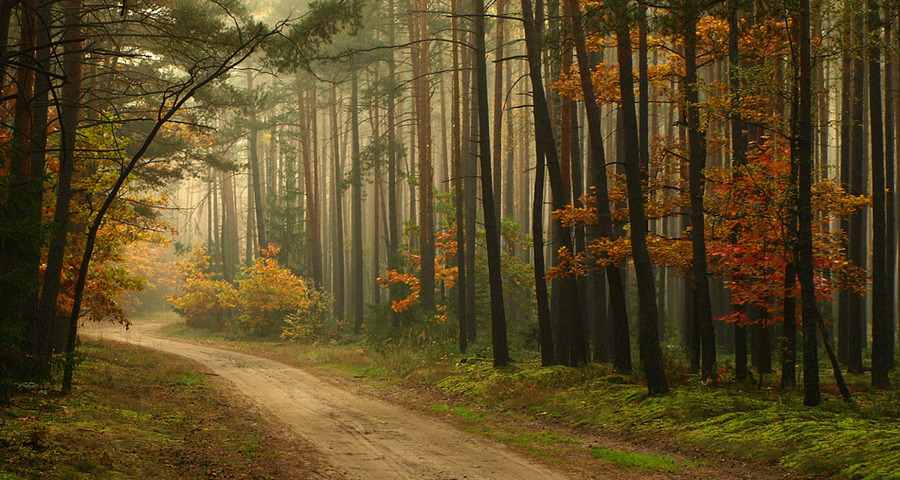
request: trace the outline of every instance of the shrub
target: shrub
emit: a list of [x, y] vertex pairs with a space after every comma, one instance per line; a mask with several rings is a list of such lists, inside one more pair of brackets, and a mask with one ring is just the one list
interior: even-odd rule
[[221, 299], [234, 296], [234, 287], [226, 281], [215, 279], [209, 271], [209, 257], [203, 248], [195, 247], [184, 261], [179, 262], [180, 278], [182, 283], [179, 295], [171, 295], [166, 298], [179, 314], [184, 317], [187, 325], [191, 327], [212, 330], [219, 330], [223, 328], [231, 314], [231, 307]]
[[276, 247], [271, 246], [267, 249], [262, 249], [263, 255], [255, 261], [253, 266], [244, 269], [244, 277], [237, 282], [237, 289], [233, 297], [225, 300], [239, 311], [238, 322], [241, 329], [255, 336], [272, 337], [280, 334], [284, 337], [294, 339], [305, 338], [314, 334], [325, 326], [325, 314], [330, 304], [328, 296], [306, 279], [295, 275], [288, 269], [280, 266], [275, 256], [279, 252]]
[[287, 339], [304, 339], [329, 335], [327, 331], [326, 313], [331, 305], [331, 297], [304, 278], [296, 275], [286, 268], [279, 266], [276, 256], [279, 251], [275, 246], [260, 250], [262, 254], [251, 267], [245, 268], [235, 286], [221, 279], [215, 279], [209, 271], [209, 257], [202, 248], [195, 247], [184, 261], [179, 264], [182, 285], [180, 295], [167, 297], [169, 301], [184, 318], [188, 326], [219, 331], [234, 319], [237, 328], [248, 334], [259, 337], [275, 337], [279, 335]]

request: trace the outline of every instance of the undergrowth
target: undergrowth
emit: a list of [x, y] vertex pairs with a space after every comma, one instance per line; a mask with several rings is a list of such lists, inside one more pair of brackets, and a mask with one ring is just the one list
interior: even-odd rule
[[[512, 352], [517, 361], [505, 368], [493, 368], [488, 349], [472, 349], [468, 356], [460, 355], [451, 342], [434, 342], [423, 345], [394, 340], [375, 349], [361, 337], [356, 343], [307, 345], [266, 343], [265, 349], [338, 369], [358, 377], [376, 377], [391, 381], [435, 388], [458, 399], [458, 406], [430, 406], [435, 412], [453, 415], [474, 431], [525, 443], [525, 437], [514, 433], [498, 433], [483, 426], [486, 414], [522, 418], [551, 417], [576, 426], [610, 432], [645, 434], [671, 442], [691, 444], [713, 454], [724, 454], [776, 464], [818, 477], [827, 476], [876, 479], [900, 477], [900, 393], [896, 389], [880, 392], [870, 389], [868, 376], [848, 376], [855, 400], [854, 404], [843, 403], [823, 368], [823, 404], [816, 408], [803, 407], [801, 390], [784, 391], [777, 387], [777, 375], [769, 375], [761, 385], [726, 381], [716, 387], [703, 384], [675, 359], [667, 367], [674, 391], [668, 395], [650, 398], [639, 376], [614, 374], [609, 365], [591, 364], [576, 368], [558, 366], [542, 367], [532, 352], [521, 350]], [[623, 454], [611, 463], [643, 462]], [[651, 469], [680, 468], [663, 462]], [[254, 350], [253, 343], [240, 342], [241, 348]], [[900, 384], [900, 373], [891, 378], [894, 385]]]
[[36, 479], [183, 479], [255, 477], [275, 479], [291, 469], [280, 467], [274, 460], [278, 453], [252, 413], [224, 403], [202, 374], [191, 369], [191, 365], [178, 359], [120, 343], [90, 341], [78, 348], [82, 361], [72, 396], [62, 397], [40, 385], [31, 385], [12, 399], [12, 403], [0, 409], [0, 478], [13, 480]]

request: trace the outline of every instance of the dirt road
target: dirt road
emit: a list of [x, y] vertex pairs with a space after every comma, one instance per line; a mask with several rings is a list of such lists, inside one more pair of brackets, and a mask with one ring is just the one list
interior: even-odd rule
[[304, 371], [275, 361], [241, 353], [158, 338], [153, 335], [154, 325], [136, 325], [127, 331], [120, 328], [91, 329], [84, 332], [93, 337], [121, 340], [185, 357], [203, 365], [212, 373], [230, 382], [243, 394], [276, 417], [296, 434], [306, 439], [326, 455], [340, 473], [351, 479], [487, 479], [546, 480], [567, 477], [512, 452], [496, 442], [461, 431], [450, 425], [415, 412], [374, 398], [349, 392]]

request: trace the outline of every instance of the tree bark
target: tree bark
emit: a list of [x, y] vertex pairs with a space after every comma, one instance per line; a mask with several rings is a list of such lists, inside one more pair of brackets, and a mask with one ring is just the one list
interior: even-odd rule
[[[613, 224], [611, 215], [606, 168], [606, 160], [603, 139], [601, 112], [595, 96], [591, 74], [591, 64], [585, 42], [583, 37], [578, 37], [575, 42], [575, 50], [578, 61], [579, 76], [584, 97], [589, 130], [591, 162], [595, 170], [591, 179], [597, 204], [598, 222], [598, 233], [600, 237], [613, 239]], [[604, 268], [609, 293], [608, 297], [613, 335], [613, 365], [617, 372], [630, 373], [632, 368], [630, 339], [626, 305], [626, 298], [624, 286], [621, 276], [621, 270], [616, 263]], [[573, 0], [565, 0], [573, 17], [572, 26], [582, 24], [582, 16], [579, 4]]]
[[706, 133], [701, 127], [696, 56], [697, 52], [697, 17], [695, 12], [689, 11], [683, 26], [685, 49], [685, 94], [687, 110], [689, 159], [689, 181], [691, 205], [691, 223], [693, 227], [691, 231], [693, 260], [692, 266], [694, 293], [694, 315], [696, 319], [694, 323], [699, 329], [701, 348], [701, 379], [715, 382], [717, 378], [715, 335], [712, 316], [706, 251], [704, 206], [703, 202], [704, 188], [703, 172], [706, 165]]
[[491, 313], [493, 355], [495, 367], [507, 366], [509, 362], [505, 311], [503, 299], [499, 218], [494, 199], [492, 172], [487, 77], [485, 35], [485, 11], [484, 0], [474, 0], [475, 46], [475, 68], [478, 117], [478, 135], [481, 172], [482, 204], [485, 223], [485, 232], [487, 247]]
[[456, 262], [458, 270], [457, 299], [457, 309], [459, 334], [458, 343], [461, 352], [466, 353], [468, 348], [467, 311], [468, 304], [467, 297], [467, 276], [471, 274], [467, 269], [467, 251], [465, 229], [466, 222], [464, 205], [461, 140], [460, 95], [460, 65], [458, 17], [458, 0], [451, 0], [452, 69], [451, 102], [451, 175], [454, 188], [454, 204], [456, 219], [456, 229], [457, 249]]
[[47, 263], [41, 295], [39, 309], [40, 322], [49, 326], [48, 335], [51, 347], [51, 353], [62, 353], [65, 349], [68, 323], [64, 317], [57, 317], [57, 305], [61, 283], [61, 272], [64, 264], [72, 196], [72, 181], [75, 168], [75, 156], [78, 126], [81, 112], [81, 95], [83, 64], [81, 20], [81, 0], [69, 0], [65, 5], [65, 19], [63, 57], [63, 72], [65, 79], [61, 90], [59, 120], [61, 130], [59, 166], [56, 194], [56, 202], [50, 242], [47, 254]]
[[[492, 150], [493, 167], [492, 171], [493, 177], [493, 195], [496, 212], [496, 218], [502, 218], [502, 184], [503, 178], [502, 157], [502, 142], [504, 90], [503, 85], [505, 41], [505, 25], [504, 18], [508, 0], [498, 0], [496, 4], [497, 12], [497, 18], [495, 22], [495, 51], [493, 96], [493, 127]], [[512, 171], [506, 171], [505, 175], [512, 175]]]
[[[731, 104], [732, 109], [731, 126], [732, 169], [736, 178], [743, 174], [742, 169], [746, 164], [747, 139], [744, 123], [739, 109], [740, 105], [740, 90], [741, 86], [739, 70], [740, 66], [739, 40], [740, 36], [739, 11], [739, 2], [732, 0], [729, 17], [729, 83], [732, 97]], [[747, 363], [747, 332], [745, 326], [738, 322], [734, 322], [735, 380], [744, 380], [750, 375]], [[746, 312], [746, 305], [732, 303], [732, 309], [736, 312]], [[735, 226], [732, 235], [732, 240], [736, 243], [740, 230], [740, 226]]]
[[233, 177], [233, 172], [221, 172], [222, 179], [221, 183], [222, 215], [222, 228], [221, 240], [223, 268], [223, 276], [226, 281], [234, 282], [240, 260], [238, 230], [235, 193]]
[[872, 385], [878, 387], [886, 387], [890, 384], [888, 376], [893, 356], [893, 342], [892, 321], [886, 308], [887, 306], [886, 223], [884, 140], [881, 88], [881, 54], [878, 35], [881, 28], [878, 0], [869, 0], [867, 3], [870, 40], [868, 56], [870, 145], [871, 149], [871, 174], [873, 203], [872, 218], [873, 237], [872, 246]]
[[354, 332], [359, 333], [362, 327], [364, 316], [363, 244], [362, 217], [362, 173], [360, 153], [358, 85], [358, 72], [354, 72], [351, 81], [350, 112], [351, 144], [351, 160], [352, 164], [350, 180], [351, 190], [351, 215], [352, 245], [351, 251], [352, 259], [351, 275], [352, 291], [351, 295], [354, 317]]
[[[813, 158], [811, 118], [812, 114], [810, 16], [809, 0], [800, 0], [800, 7], [797, 22], [800, 30], [799, 43], [799, 98], [796, 122], [798, 135], [796, 143], [799, 149], [798, 202], [798, 275], [801, 287], [801, 299], [803, 316], [802, 327], [804, 338], [804, 404], [808, 406], [817, 406], [821, 400], [816, 332], [817, 325], [824, 332], [824, 324], [816, 303], [814, 284], [813, 244], [812, 227], [812, 184]], [[845, 384], [827, 335], [822, 336], [832, 364], [836, 380], [845, 400], [850, 402], [850, 394]]]
[[633, 262], [638, 285], [639, 305], [639, 338], [640, 356], [647, 382], [648, 391], [650, 395], [666, 394], [669, 390], [666, 380], [659, 338], [656, 292], [653, 270], [646, 244], [647, 223], [644, 213], [638, 129], [635, 107], [632, 53], [627, 16], [627, 0], [617, 0], [615, 10], [620, 17], [616, 28], [617, 54], [620, 75], [619, 82], [621, 94], [621, 111], [623, 115], [623, 129], [627, 192], [628, 199]]
[[305, 91], [300, 94], [300, 108], [306, 120], [303, 124], [304, 131], [302, 135], [305, 144], [304, 151], [301, 157], [303, 164], [304, 186], [306, 193], [307, 236], [310, 249], [309, 255], [312, 277], [317, 284], [321, 284], [323, 279], [322, 253], [318, 207], [318, 182], [313, 165], [313, 157], [318, 155], [311, 140], [317, 135], [317, 131], [315, 119], [317, 115], [314, 92]]
[[545, 97], [541, 69], [541, 58], [540, 41], [537, 36], [535, 14], [531, 0], [521, 0], [523, 17], [527, 59], [532, 87], [533, 111], [535, 126], [535, 149], [537, 164], [535, 179], [532, 215], [532, 227], [536, 289], [538, 306], [539, 340], [541, 348], [542, 365], [547, 366], [556, 364], [558, 359], [555, 358], [546, 279], [544, 272], [543, 209], [545, 161], [545, 155], [555, 155], [556, 153], [549, 117], [549, 111]]
[[345, 287], [344, 244], [343, 219], [343, 189], [342, 185], [343, 175], [343, 170], [339, 147], [340, 137], [338, 129], [337, 108], [337, 85], [332, 85], [330, 91], [330, 123], [332, 136], [333, 186], [332, 195], [334, 203], [333, 207], [334, 213], [333, 217], [335, 238], [332, 244], [333, 262], [333, 285], [332, 290], [334, 297], [334, 317], [339, 321], [344, 319]]
[[[850, 152], [850, 177], [849, 194], [854, 195], [864, 195], [864, 160], [866, 148], [863, 137], [864, 121], [864, 88], [865, 66], [862, 59], [853, 59], [851, 89], [853, 97], [851, 101]], [[863, 374], [862, 344], [863, 340], [862, 333], [865, 309], [865, 300], [856, 295], [850, 295], [848, 331], [848, 372]], [[864, 269], [866, 265], [867, 247], [865, 241], [865, 220], [863, 212], [858, 212], [849, 219], [849, 248], [851, 263]], [[852, 43], [862, 48], [864, 29], [862, 12], [854, 12]], [[848, 6], [844, 8], [854, 9], [858, 7]]]
[[[249, 152], [248, 153], [250, 168], [251, 188], [254, 202], [255, 222], [257, 241], [258, 248], [267, 248], [268, 244], [266, 232], [265, 219], [265, 207], [262, 190], [263, 186], [263, 181], [261, 177], [261, 167], [259, 158], [257, 114], [256, 113], [257, 105], [251, 105], [249, 118], [250, 124], [250, 129], [248, 133]], [[252, 95], [254, 91], [254, 83], [253, 72], [249, 70], [247, 72], [247, 92]], [[255, 256], [260, 255], [257, 251]]]
[[435, 263], [433, 188], [433, 169], [431, 153], [431, 123], [430, 90], [428, 75], [429, 46], [426, 40], [428, 35], [426, 19], [427, 7], [425, 0], [416, 0], [415, 7], [410, 6], [408, 18], [410, 31], [413, 84], [416, 112], [416, 130], [418, 158], [419, 188], [418, 211], [420, 263], [420, 302], [427, 311], [433, 309], [435, 300]]

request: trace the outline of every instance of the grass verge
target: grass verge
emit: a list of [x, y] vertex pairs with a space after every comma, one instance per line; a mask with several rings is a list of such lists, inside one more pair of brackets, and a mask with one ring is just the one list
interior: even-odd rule
[[[261, 423], [253, 408], [236, 399], [225, 400], [211, 385], [209, 378], [178, 358], [115, 342], [88, 341], [79, 348], [81, 363], [73, 395], [63, 398], [39, 386], [32, 386], [0, 410], [0, 479], [11, 480], [42, 478], [57, 479], [184, 479], [229, 478], [291, 478], [309, 469], [302, 459], [290, 452], [292, 447], [273, 437], [269, 428]], [[312, 472], [303, 478], [321, 478]]]
[[[707, 456], [726, 456], [776, 465], [811, 476], [876, 479], [900, 477], [900, 392], [895, 389], [882, 392], [869, 389], [867, 376], [849, 376], [856, 403], [849, 405], [842, 402], [833, 384], [824, 383], [824, 404], [815, 408], [803, 407], [801, 391], [784, 391], [776, 387], [777, 377], [769, 375], [761, 386], [734, 383], [711, 388], [670, 365], [674, 393], [660, 397], [647, 397], [646, 388], [637, 377], [614, 374], [607, 365], [591, 364], [580, 368], [542, 367], [537, 359], [521, 360], [506, 368], [494, 369], [489, 358], [456, 354], [452, 344], [435, 344], [422, 346], [347, 344], [304, 345], [285, 342], [250, 342], [217, 338], [219, 346], [294, 359], [307, 365], [335, 369], [351, 377], [371, 377], [408, 386], [433, 388], [453, 398], [452, 405], [441, 404], [421, 405], [424, 409], [453, 418], [466, 429], [504, 440], [540, 457], [563, 458], [574, 448], [572, 439], [547, 432], [537, 435], [517, 426], [539, 419], [548, 419], [599, 434], [613, 433], [670, 446], [675, 450], [699, 450]], [[590, 454], [607, 462], [632, 469], [673, 472], [688, 465], [668, 457], [593, 447]], [[169, 336], [198, 339], [204, 334], [173, 325], [166, 330]], [[900, 374], [894, 374], [893, 385], [900, 384]], [[823, 380], [830, 379], [830, 372], [822, 371]]]

